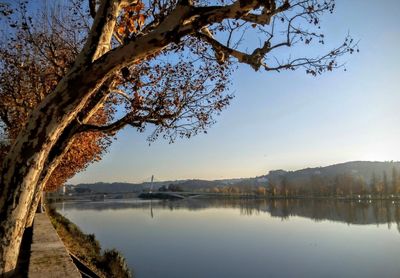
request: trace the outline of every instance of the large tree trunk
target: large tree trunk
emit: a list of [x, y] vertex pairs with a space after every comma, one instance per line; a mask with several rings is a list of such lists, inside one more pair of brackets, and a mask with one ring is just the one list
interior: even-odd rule
[[[72, 73], [63, 80], [56, 89], [32, 114], [29, 122], [26, 127], [18, 137], [10, 152], [3, 163], [3, 167], [0, 179], [2, 186], [0, 190], [0, 273], [5, 273], [14, 270], [19, 251], [19, 248], [26, 221], [27, 213], [30, 208], [34, 192], [49, 152], [66, 126], [72, 121], [84, 105], [93, 90], [96, 86], [95, 84], [82, 84], [81, 80], [85, 80], [83, 73]], [[72, 92], [77, 92], [77, 94], [72, 94]], [[89, 92], [86, 97], [85, 92]]]
[[88, 67], [83, 68], [79, 71], [72, 69], [70, 73], [60, 82], [55, 91], [48, 96], [33, 112], [25, 128], [19, 135], [3, 163], [3, 167], [0, 178], [0, 230], [0, 273], [7, 273], [13, 271], [15, 267], [28, 212], [31, 208], [33, 198], [38, 184], [50, 152], [65, 129], [76, 117], [85, 105], [87, 101], [103, 82], [106, 77], [107, 72], [94, 71]]
[[28, 211], [30, 210], [35, 192], [50, 152], [65, 129], [85, 106], [90, 97], [94, 94], [109, 76], [123, 67], [154, 54], [162, 49], [170, 43], [191, 32], [190, 28], [178, 29], [184, 18], [189, 15], [190, 7], [181, 6], [170, 13], [158, 27], [158, 28], [147, 35], [133, 40], [127, 44], [110, 51], [99, 59], [95, 60], [100, 46], [109, 45], [119, 7], [119, 1], [106, 0], [100, 5], [86, 44], [72, 68], [60, 82], [55, 90], [45, 98], [43, 102], [33, 111], [25, 128], [19, 135], [4, 161], [0, 179], [1, 186], [0, 191], [0, 274], [6, 274], [12, 272], [15, 268], [19, 252], [19, 248], [26, 223]]
[[[92, 62], [100, 57], [109, 50], [116, 18], [120, 8], [120, 1], [117, 0], [112, 3], [112, 1], [104, 1], [100, 7], [98, 13], [97, 24], [100, 30], [97, 35], [92, 35], [79, 57], [78, 57], [77, 61], [88, 61]], [[45, 164], [45, 167], [37, 184], [35, 187], [35, 191], [28, 212], [25, 226], [30, 228], [33, 224], [34, 217], [41, 199], [42, 194], [47, 182], [50, 178], [52, 173], [57, 167], [73, 142], [73, 137], [77, 131], [78, 125], [77, 121], [73, 121], [65, 129], [50, 153]], [[79, 117], [84, 124], [94, 115], [103, 104], [109, 93], [108, 88], [113, 82], [111, 79], [106, 82], [106, 86], [100, 89], [96, 96], [90, 99], [88, 107], [86, 107], [86, 113], [80, 111]], [[103, 23], [99, 21], [100, 13], [104, 14], [106, 19]], [[90, 42], [90, 39], [95, 40], [97, 37], [97, 42], [95, 43]]]
[[[86, 44], [76, 61], [74, 66], [58, 85], [55, 91], [47, 97], [44, 101], [32, 114], [26, 128], [18, 137], [15, 144], [4, 161], [0, 181], [1, 185], [0, 192], [0, 274], [11, 273], [15, 268], [25, 224], [31, 225], [44, 185], [63, 155], [58, 155], [55, 160], [48, 161], [48, 155], [64, 130], [76, 117], [92, 94], [102, 83], [111, 70], [107, 69], [100, 70], [90, 69], [94, 60], [98, 58], [108, 50], [120, 5], [120, 1], [104, 0], [99, 8]], [[67, 145], [72, 138], [63, 138], [62, 145]], [[46, 165], [49, 171], [42, 172]], [[56, 149], [58, 154], [61, 149]], [[93, 73], [98, 70], [98, 74]]]
[[[42, 173], [41, 177], [36, 187], [32, 202], [28, 214], [26, 222], [26, 227], [30, 227], [32, 226], [37, 209], [42, 198], [42, 193], [53, 172], [57, 167], [66, 153], [67, 153], [74, 140], [74, 136], [78, 130], [79, 126], [77, 121], [72, 121], [64, 131], [53, 148], [48, 157], [45, 168]], [[93, 98], [91, 98], [88, 105], [85, 109], [85, 112], [81, 112], [78, 117], [81, 118], [83, 123], [86, 123], [100, 108], [109, 95], [109, 87], [113, 86], [112, 80], [109, 80], [96, 94]]]

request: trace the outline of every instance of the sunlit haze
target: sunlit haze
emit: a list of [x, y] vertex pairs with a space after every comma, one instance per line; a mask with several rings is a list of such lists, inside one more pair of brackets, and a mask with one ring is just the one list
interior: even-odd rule
[[327, 37], [327, 49], [342, 42], [348, 32], [359, 41], [360, 53], [345, 57], [347, 71], [341, 69], [315, 77], [307, 75], [303, 71], [274, 73], [260, 71], [256, 73], [248, 66], [241, 64], [233, 76], [232, 92], [236, 95], [231, 105], [217, 118], [217, 122], [208, 132], [190, 139], [179, 139], [173, 145], [161, 139], [149, 145], [146, 139], [149, 133], [140, 134], [134, 129], [126, 128], [118, 134], [117, 139], [101, 162], [93, 164], [84, 172], [77, 175], [69, 183], [100, 182], [143, 182], [154, 174], [158, 180], [195, 179], [216, 179], [265, 175], [269, 170], [278, 169], [292, 170], [307, 167], [328, 165], [353, 160], [400, 160], [400, 116], [399, 71], [400, 57], [398, 50], [400, 43], [400, 0], [373, 1], [355, 0], [350, 1], [340, 0], [333, 15], [324, 16], [322, 26]]

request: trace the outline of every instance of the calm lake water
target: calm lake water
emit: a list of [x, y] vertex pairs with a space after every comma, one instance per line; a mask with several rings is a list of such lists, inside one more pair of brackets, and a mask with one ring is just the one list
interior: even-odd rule
[[210, 200], [148, 201], [131, 199], [99, 202], [74, 202], [57, 204], [57, 209], [75, 223], [85, 232], [94, 234], [104, 248], [116, 248], [122, 252], [137, 278], [226, 277], [387, 277], [400, 277], [400, 203], [378, 201], [370, 203], [301, 200], [283, 201], [247, 200]]

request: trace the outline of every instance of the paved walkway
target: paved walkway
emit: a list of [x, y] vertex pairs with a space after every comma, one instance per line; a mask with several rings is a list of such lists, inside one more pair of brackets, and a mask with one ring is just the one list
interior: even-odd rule
[[80, 278], [81, 276], [78, 270], [74, 264], [65, 247], [51, 223], [46, 213], [38, 213], [35, 217], [33, 228], [31, 251], [30, 255], [28, 275], [29, 278], [41, 278], [45, 277], [54, 278]]

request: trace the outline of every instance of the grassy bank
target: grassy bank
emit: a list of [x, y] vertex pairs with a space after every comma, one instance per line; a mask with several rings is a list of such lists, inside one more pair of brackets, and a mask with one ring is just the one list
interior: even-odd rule
[[72, 222], [60, 214], [52, 207], [48, 207], [47, 211], [52, 223], [60, 237], [69, 251], [84, 262], [100, 276], [107, 277], [116, 277], [127, 278], [133, 276], [129, 269], [123, 256], [115, 249], [107, 250], [102, 251], [99, 243], [93, 234], [85, 234]]

